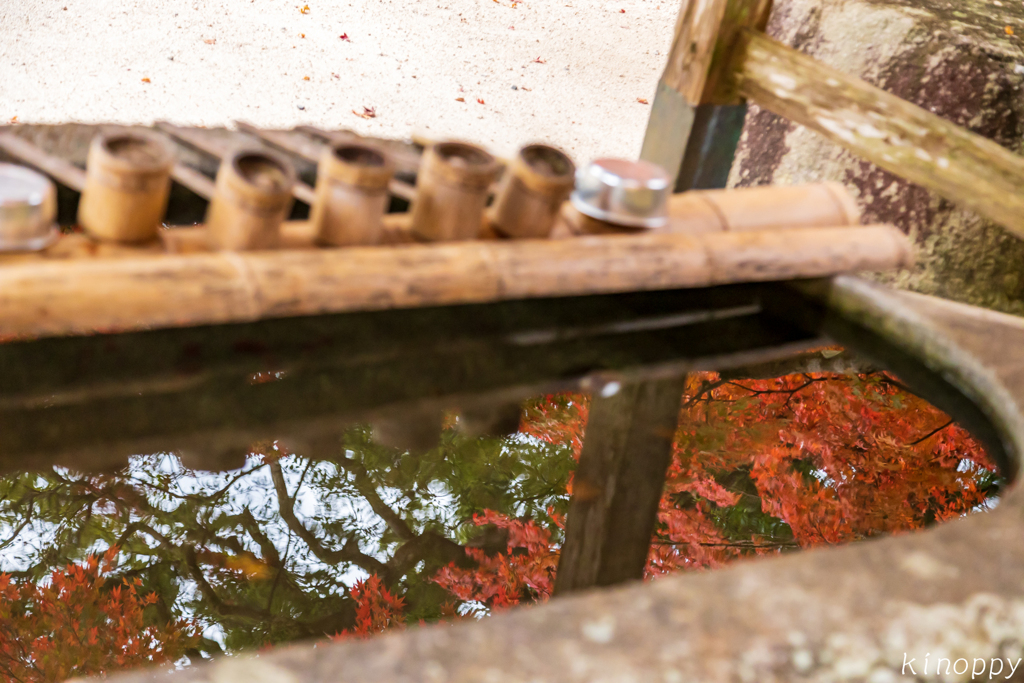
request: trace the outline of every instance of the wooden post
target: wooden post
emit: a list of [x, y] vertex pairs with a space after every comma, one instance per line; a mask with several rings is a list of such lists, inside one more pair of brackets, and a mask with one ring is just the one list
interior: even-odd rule
[[771, 0], [683, 0], [665, 70], [658, 84], [640, 158], [661, 165], [672, 176], [676, 193], [691, 189], [717, 189], [725, 186], [746, 113], [746, 106], [735, 92], [728, 91], [728, 68], [739, 31], [745, 27], [764, 30], [771, 7]]
[[751, 31], [742, 32], [732, 69], [736, 90], [768, 110], [811, 129], [882, 168], [933, 191], [996, 222], [1024, 238], [1024, 159], [990, 140], [973, 133], [863, 81], [830, 68], [765, 35]]
[[573, 493], [567, 518], [566, 535], [557, 572], [554, 593], [558, 595], [598, 586], [605, 586], [641, 579], [655, 525], [678, 418], [685, 376], [625, 384], [610, 382], [594, 394], [580, 460], [573, 483]]

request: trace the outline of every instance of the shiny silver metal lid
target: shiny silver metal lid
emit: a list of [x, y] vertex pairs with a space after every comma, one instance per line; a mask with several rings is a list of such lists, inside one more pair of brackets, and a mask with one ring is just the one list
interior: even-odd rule
[[14, 251], [37, 250], [47, 247], [60, 235], [55, 223], [56, 211], [56, 191], [52, 182], [46, 177], [28, 168], [0, 162], [0, 251]]
[[570, 198], [574, 207], [583, 214], [602, 221], [632, 228], [655, 228], [664, 226], [668, 220], [669, 176], [661, 167], [651, 162], [601, 158], [578, 170], [576, 178], [576, 188]]

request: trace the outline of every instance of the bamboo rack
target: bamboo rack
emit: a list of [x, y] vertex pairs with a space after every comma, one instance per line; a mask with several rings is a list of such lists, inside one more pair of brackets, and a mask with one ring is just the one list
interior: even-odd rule
[[[723, 284], [819, 277], [839, 273], [904, 267], [911, 262], [910, 244], [896, 229], [884, 225], [860, 226], [857, 206], [839, 185], [820, 184], [799, 187], [686, 193], [671, 198], [667, 226], [639, 232], [589, 220], [581, 231], [568, 201], [556, 217], [551, 239], [502, 239], [490, 228], [488, 215], [465, 235], [479, 235], [470, 241], [420, 244], [414, 234], [411, 211], [385, 214], [378, 246], [317, 248], [315, 230], [307, 220], [293, 220], [282, 223], [279, 249], [249, 252], [211, 252], [204, 225], [164, 228], [155, 242], [137, 245], [93, 241], [83, 234], [68, 234], [44, 252], [0, 255], [0, 336], [20, 338], [119, 332], [363, 311], [702, 287]], [[180, 146], [171, 179], [200, 197], [212, 196], [211, 169], [234, 148], [257, 141], [295, 160], [300, 172], [292, 193], [297, 201], [312, 204], [315, 192], [308, 174], [328, 143], [346, 134], [314, 130], [266, 131], [241, 123], [239, 132], [156, 125]], [[85, 175], [80, 167], [11, 132], [0, 131], [0, 152], [42, 170], [61, 185], [80, 191]], [[420, 161], [417, 148], [407, 145], [391, 156], [404, 179], [392, 178], [387, 187], [393, 197], [406, 202], [417, 190], [407, 171]]]

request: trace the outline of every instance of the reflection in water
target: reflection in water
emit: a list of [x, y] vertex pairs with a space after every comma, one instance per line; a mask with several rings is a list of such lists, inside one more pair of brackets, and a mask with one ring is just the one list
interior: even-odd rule
[[[192, 659], [302, 638], [372, 633], [391, 626], [484, 613], [491, 609], [550, 596], [575, 462], [580, 454], [589, 401], [582, 395], [556, 395], [526, 402], [518, 434], [500, 438], [463, 437], [450, 415], [436, 447], [413, 452], [374, 443], [370, 427], [352, 427], [313, 453], [292, 454], [275, 442], [255, 446], [242, 469], [225, 473], [187, 471], [171, 453], [135, 457], [125, 472], [89, 476], [65, 470], [0, 477], [0, 568], [11, 576], [1, 590], [45, 583], [52, 572], [116, 546], [116, 566], [89, 570], [102, 578], [93, 592], [77, 593], [79, 643], [64, 652], [121, 651], [134, 646], [137, 657], [98, 659], [79, 674], [155, 660]], [[924, 526], [991, 506], [1002, 482], [978, 445], [944, 415], [881, 372], [858, 376], [806, 373], [771, 379], [731, 379], [705, 372], [690, 376], [647, 570], [651, 576], [683, 569], [714, 568], [737, 558], [826, 543], [843, 543]], [[1, 608], [0, 666], [12, 680], [46, 680], [45, 663], [25, 664], [26, 653], [10, 647], [11, 637], [29, 638], [35, 598]], [[139, 597], [139, 622], [155, 628], [151, 644], [118, 642], [108, 624], [101, 598], [125, 578]]]

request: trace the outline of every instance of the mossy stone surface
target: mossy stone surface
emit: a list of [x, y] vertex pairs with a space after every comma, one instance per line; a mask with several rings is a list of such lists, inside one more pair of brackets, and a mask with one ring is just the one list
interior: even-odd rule
[[[767, 31], [775, 37], [837, 69], [863, 79], [1020, 154], [1024, 146], [1024, 54], [1018, 34], [1024, 35], [1024, 5], [1018, 2], [907, 2], [888, 0], [778, 0]], [[730, 185], [794, 184], [828, 179], [843, 182], [859, 201], [865, 222], [892, 222], [913, 238], [919, 249], [916, 269], [885, 278], [898, 286], [1024, 316], [1024, 241], [933, 193], [858, 158], [816, 134], [751, 105], [730, 179]]]

